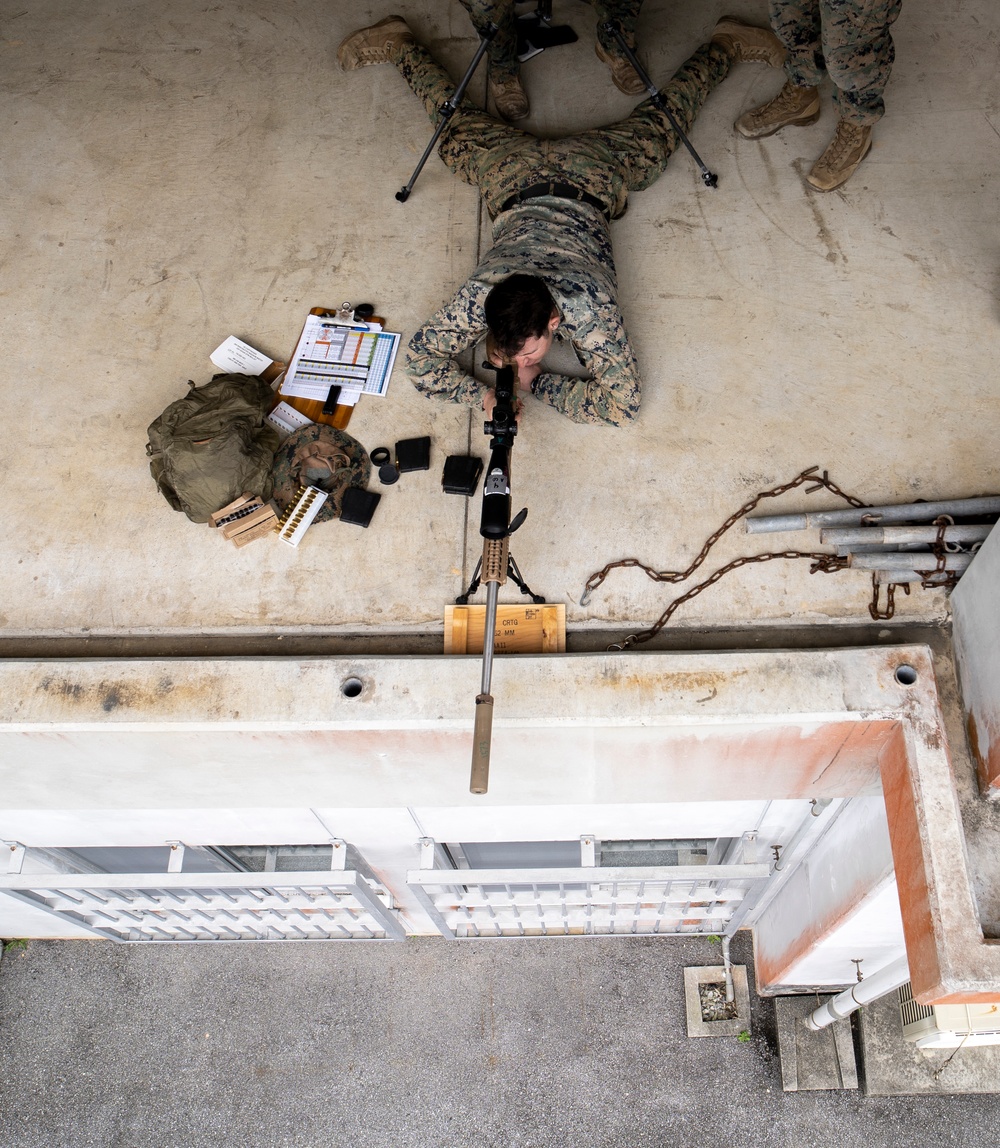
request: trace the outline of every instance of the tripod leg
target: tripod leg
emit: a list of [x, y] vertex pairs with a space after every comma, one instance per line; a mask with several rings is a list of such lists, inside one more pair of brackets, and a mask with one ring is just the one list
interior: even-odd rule
[[530, 596], [535, 604], [542, 604], [547, 600], [542, 596], [535, 594], [526, 583], [512, 555], [508, 554], [507, 576], [519, 587], [523, 595]]
[[483, 33], [477, 50], [465, 74], [453, 94], [444, 104], [440, 110], [441, 118], [410, 179], [395, 195], [397, 202], [406, 202], [418, 177], [454, 112], [458, 109], [467, 87], [490, 43], [498, 31], [495, 24], [490, 23]]
[[552, 0], [540, 0], [535, 11], [517, 17], [518, 47], [518, 58], [522, 63], [548, 48], [576, 42], [578, 38], [574, 30], [568, 25], [552, 27]]
[[702, 179], [706, 186], [712, 188], [717, 187], [718, 177], [708, 169], [675, 118], [666, 101], [640, 63], [619, 29], [611, 20], [602, 25], [602, 30], [615, 38], [629, 62], [640, 78], [650, 94], [650, 100], [654, 107], [665, 114], [678, 137], [689, 152], [700, 170]]

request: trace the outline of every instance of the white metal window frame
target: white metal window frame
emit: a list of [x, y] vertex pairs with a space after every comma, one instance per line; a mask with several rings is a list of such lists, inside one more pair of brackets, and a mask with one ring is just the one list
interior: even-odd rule
[[[172, 853], [170, 871], [159, 873], [19, 873], [26, 849], [10, 842], [10, 873], [0, 877], [0, 893], [119, 943], [359, 940], [402, 940], [406, 936], [388, 893], [360, 872], [343, 868], [320, 871], [183, 873], [179, 871], [183, 846], [177, 845]], [[345, 864], [347, 851], [343, 842], [333, 842], [334, 863]]]
[[450, 939], [623, 935], [732, 935], [740, 926], [770, 875], [768, 864], [748, 864], [602, 868], [594, 865], [594, 837], [581, 837], [582, 866], [578, 868], [500, 869], [437, 868], [443, 853], [432, 839], [421, 840], [421, 868], [407, 872], [407, 883], [443, 936]]

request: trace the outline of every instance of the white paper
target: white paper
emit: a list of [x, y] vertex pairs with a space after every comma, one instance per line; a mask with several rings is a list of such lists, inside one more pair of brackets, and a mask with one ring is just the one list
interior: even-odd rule
[[248, 375], [261, 375], [274, 361], [234, 336], [229, 336], [210, 356], [211, 362], [224, 372]]

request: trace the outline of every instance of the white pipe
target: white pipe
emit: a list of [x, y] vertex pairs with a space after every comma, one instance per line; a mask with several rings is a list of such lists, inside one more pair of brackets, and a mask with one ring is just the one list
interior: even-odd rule
[[730, 936], [725, 935], [722, 942], [724, 965], [726, 991], [725, 998], [727, 1003], [732, 1003], [735, 999], [735, 994], [730, 953]]
[[843, 557], [850, 554], [873, 553], [893, 554], [906, 553], [923, 553], [930, 552], [930, 546], [923, 544], [867, 543], [849, 543], [836, 546], [836, 552], [838, 556]]
[[781, 849], [778, 859], [773, 863], [773, 871], [778, 872], [783, 871], [803, 838], [814, 831], [815, 823], [814, 819], [820, 816], [832, 802], [831, 798], [812, 799], [810, 811], [803, 819], [788, 844]]
[[811, 1013], [806, 1019], [807, 1029], [818, 1031], [849, 1015], [865, 1004], [884, 996], [907, 982], [910, 976], [907, 958], [904, 956], [832, 998]]

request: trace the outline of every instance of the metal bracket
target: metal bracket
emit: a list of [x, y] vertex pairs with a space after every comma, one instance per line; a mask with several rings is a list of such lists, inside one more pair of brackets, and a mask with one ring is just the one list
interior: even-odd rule
[[5, 841], [3, 844], [8, 848], [9, 854], [7, 872], [9, 874], [20, 874], [22, 871], [22, 867], [26, 851], [26, 847], [21, 843], [14, 841]]

